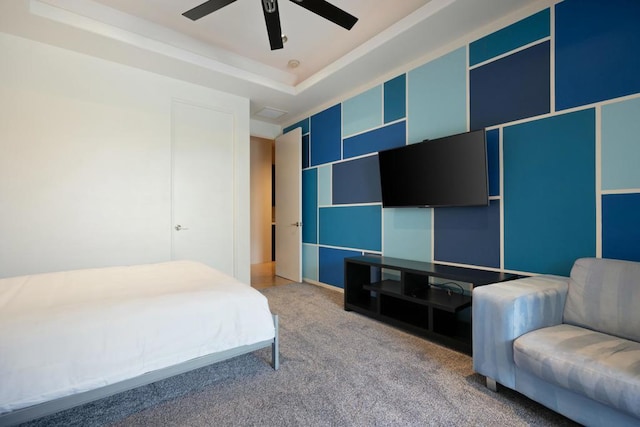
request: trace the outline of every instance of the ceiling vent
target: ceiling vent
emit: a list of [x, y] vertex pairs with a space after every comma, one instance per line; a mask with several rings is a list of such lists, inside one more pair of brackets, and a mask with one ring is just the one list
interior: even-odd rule
[[287, 114], [289, 112], [269, 107], [265, 107], [255, 113], [255, 115], [261, 117], [274, 120], [279, 118]]

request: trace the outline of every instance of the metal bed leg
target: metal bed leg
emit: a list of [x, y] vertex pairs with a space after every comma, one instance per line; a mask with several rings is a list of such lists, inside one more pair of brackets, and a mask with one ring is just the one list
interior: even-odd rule
[[275, 333], [274, 339], [272, 345], [272, 366], [274, 370], [278, 370], [280, 362], [279, 359], [279, 316], [274, 314], [273, 317]]

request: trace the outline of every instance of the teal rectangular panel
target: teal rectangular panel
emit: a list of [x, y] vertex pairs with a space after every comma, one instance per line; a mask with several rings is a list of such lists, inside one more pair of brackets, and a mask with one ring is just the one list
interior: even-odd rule
[[317, 168], [302, 170], [302, 220], [303, 224], [302, 235], [302, 239], [304, 243], [317, 243], [318, 191], [318, 185]]
[[343, 141], [343, 154], [345, 159], [372, 153], [383, 150], [402, 146], [406, 144], [406, 122], [402, 121], [393, 124], [387, 125], [377, 129], [348, 138]]
[[408, 143], [420, 142], [425, 139], [433, 139], [467, 131], [467, 60], [466, 48], [463, 47], [408, 72]]
[[323, 245], [378, 251], [381, 251], [381, 230], [382, 226], [381, 221], [381, 205], [373, 205], [369, 206], [357, 206], [341, 207], [319, 208], [319, 243]]
[[626, 101], [602, 106], [602, 190], [610, 190], [640, 188], [640, 97]]
[[302, 129], [302, 135], [308, 134], [310, 130], [309, 127], [310, 118], [306, 118], [294, 124], [287, 127], [283, 130], [283, 134], [285, 134], [296, 128], [301, 127]]
[[431, 226], [433, 209], [411, 208], [383, 208], [384, 224], [384, 239], [383, 254], [386, 256], [429, 262], [432, 260], [431, 253], [431, 239], [432, 233]]
[[358, 256], [362, 255], [363, 252], [338, 249], [333, 248], [319, 247], [319, 281], [323, 283], [328, 284], [342, 288], [344, 288], [344, 259], [348, 257]]
[[507, 127], [503, 130], [504, 192], [504, 260], [506, 269], [538, 273], [568, 275], [576, 258], [595, 256], [596, 246], [595, 143], [595, 110], [590, 109]]
[[384, 83], [384, 123], [387, 123], [401, 119], [406, 117], [406, 74], [403, 74], [395, 78]]
[[379, 85], [343, 102], [342, 108], [343, 110], [343, 128], [342, 135], [347, 136], [362, 132], [382, 125], [382, 107], [383, 103], [382, 96], [382, 86]]
[[321, 206], [327, 206], [332, 204], [332, 165], [325, 165], [318, 168], [318, 204]]
[[318, 265], [319, 267], [318, 252], [318, 246], [311, 244], [302, 244], [302, 275], [304, 279], [308, 279], [316, 281], [320, 280], [319, 279], [319, 273]]
[[470, 66], [472, 66], [526, 45], [546, 37], [550, 36], [550, 9], [546, 9], [482, 38], [470, 44], [469, 49], [469, 58]]

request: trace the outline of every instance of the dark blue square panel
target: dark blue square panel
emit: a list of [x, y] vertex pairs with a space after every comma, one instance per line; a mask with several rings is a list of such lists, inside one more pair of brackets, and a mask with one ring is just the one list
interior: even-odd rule
[[544, 114], [550, 112], [550, 42], [544, 42], [474, 69], [470, 70], [470, 119], [471, 131], [495, 125]]
[[512, 270], [537, 273], [568, 275], [576, 258], [596, 256], [596, 211], [595, 110], [589, 109], [506, 127], [503, 131], [504, 193], [504, 268]]
[[341, 159], [342, 132], [341, 113], [341, 104], [336, 105], [316, 114], [311, 117], [311, 127], [310, 131], [311, 137], [310, 141], [311, 157], [311, 166], [315, 166], [336, 161]]
[[377, 155], [371, 156], [333, 164], [332, 179], [332, 198], [334, 205], [343, 204], [370, 203], [381, 202], [381, 192], [378, 159]]
[[434, 260], [489, 267], [500, 268], [500, 202], [493, 199], [488, 207], [470, 207], [440, 208], [434, 209]]
[[342, 288], [344, 288], [344, 259], [350, 257], [362, 255], [362, 252], [322, 247], [319, 247], [319, 281], [323, 283], [328, 284]]
[[555, 24], [555, 69], [556, 109], [561, 110], [640, 92], [640, 4], [639, 0], [618, 0], [605, 2], [601, 0], [566, 0], [556, 5]]
[[610, 194], [602, 196], [602, 256], [606, 258], [620, 259], [634, 261], [640, 261], [640, 193], [631, 193], [629, 194]]
[[318, 205], [318, 185], [317, 168], [313, 168], [302, 171], [302, 220], [303, 224], [302, 235], [302, 241], [305, 243], [317, 243]]

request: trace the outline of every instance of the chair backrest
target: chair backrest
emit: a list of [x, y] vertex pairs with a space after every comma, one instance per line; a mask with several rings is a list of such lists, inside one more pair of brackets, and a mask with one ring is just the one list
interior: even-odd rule
[[640, 342], [640, 262], [634, 262], [608, 259], [588, 258], [577, 259], [571, 271], [563, 318], [564, 323], [580, 326], [605, 333]]

